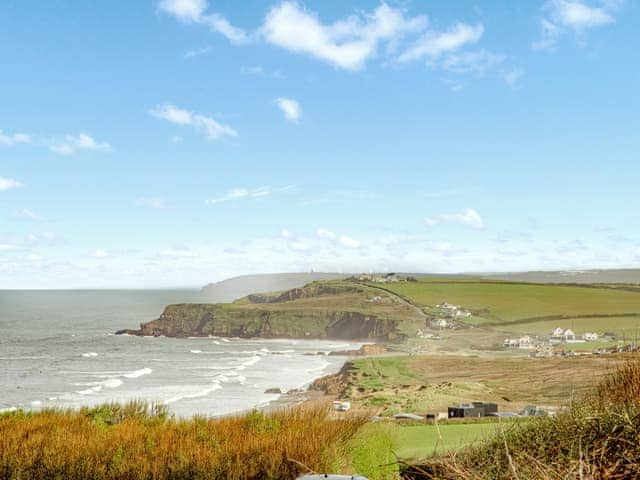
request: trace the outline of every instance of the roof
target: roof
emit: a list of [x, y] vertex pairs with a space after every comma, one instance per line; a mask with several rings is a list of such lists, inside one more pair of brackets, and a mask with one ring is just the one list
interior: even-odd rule
[[423, 417], [412, 413], [399, 413], [394, 415], [395, 420], [396, 419], [408, 419], [412, 420], [421, 421], [424, 419]]

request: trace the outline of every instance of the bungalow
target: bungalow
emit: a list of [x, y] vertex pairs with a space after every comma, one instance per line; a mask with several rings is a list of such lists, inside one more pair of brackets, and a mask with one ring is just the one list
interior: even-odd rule
[[593, 332], [588, 332], [583, 335], [583, 339], [586, 341], [596, 341], [599, 339], [599, 335], [597, 333]]

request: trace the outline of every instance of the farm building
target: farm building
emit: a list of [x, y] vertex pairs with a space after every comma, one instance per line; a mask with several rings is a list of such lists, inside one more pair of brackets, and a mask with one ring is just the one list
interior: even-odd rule
[[448, 408], [448, 418], [475, 418], [487, 416], [498, 412], [498, 407], [496, 403], [482, 402], [473, 402], [468, 404], [462, 404], [458, 406]]

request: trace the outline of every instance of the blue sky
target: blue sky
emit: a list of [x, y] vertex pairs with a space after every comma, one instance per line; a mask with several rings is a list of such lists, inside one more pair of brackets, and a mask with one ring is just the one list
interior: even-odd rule
[[132, 287], [195, 286], [237, 274], [284, 271], [378, 271], [455, 272], [640, 267], [639, 163], [640, 5], [629, 0], [459, 1], [327, 1], [323, 2], [200, 0], [49, 2], [23, 0], [2, 2], [0, 12], [0, 288]]

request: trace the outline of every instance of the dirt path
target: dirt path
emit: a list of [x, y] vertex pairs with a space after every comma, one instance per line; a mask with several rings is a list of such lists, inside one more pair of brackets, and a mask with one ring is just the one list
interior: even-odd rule
[[423, 310], [407, 300], [395, 293], [382, 287], [376, 286], [369, 284], [364, 284], [368, 287], [379, 291], [384, 293], [404, 305], [415, 311], [422, 319], [426, 321], [427, 317]]

